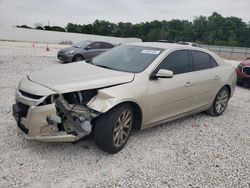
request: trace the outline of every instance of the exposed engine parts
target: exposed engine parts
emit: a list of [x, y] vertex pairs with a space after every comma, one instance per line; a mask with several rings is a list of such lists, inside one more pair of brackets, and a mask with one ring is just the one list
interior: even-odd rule
[[[93, 110], [92, 110], [86, 106], [87, 102], [94, 96], [96, 95], [96, 90], [91, 90], [87, 91], [77, 92], [72, 93], [68, 93], [63, 95], [63, 98], [58, 98], [55, 102], [56, 107], [58, 111], [58, 116], [49, 117], [48, 119], [52, 122], [61, 124], [66, 132], [66, 133], [76, 135], [79, 137], [82, 137], [86, 135], [90, 134], [92, 126], [91, 124], [91, 120], [99, 115], [99, 113]], [[59, 119], [61, 119], [61, 123], [60, 121]]]
[[90, 100], [91, 99], [97, 94], [97, 90], [95, 89], [91, 90], [79, 91], [76, 92], [68, 93], [63, 94], [63, 98], [70, 104], [73, 104], [86, 105]]

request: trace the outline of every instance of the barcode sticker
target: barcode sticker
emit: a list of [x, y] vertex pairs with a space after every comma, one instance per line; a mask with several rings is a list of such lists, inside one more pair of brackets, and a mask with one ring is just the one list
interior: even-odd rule
[[160, 51], [156, 50], [144, 50], [140, 53], [147, 54], [152, 54], [156, 55], [160, 53]]

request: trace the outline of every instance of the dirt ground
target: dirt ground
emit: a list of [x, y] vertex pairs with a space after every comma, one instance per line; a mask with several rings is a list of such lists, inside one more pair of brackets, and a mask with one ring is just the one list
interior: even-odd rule
[[56, 58], [57, 51], [64, 46], [48, 44], [50, 51], [46, 51], [46, 44], [36, 44], [32, 48], [32, 43], [6, 42], [0, 41], [0, 165], [0, 187], [6, 188], [11, 187], [61, 187], [182, 187], [250, 187], [250, 88], [237, 87], [234, 96], [230, 101], [227, 109], [221, 117], [211, 117], [203, 113], [198, 114], [149, 129], [134, 133], [123, 150], [117, 154], [110, 155], [101, 151], [94, 143], [93, 139], [82, 140], [75, 143], [51, 143], [31, 142], [26, 140], [23, 133], [18, 129], [11, 113], [11, 107], [14, 102], [15, 89], [20, 79], [27, 74], [46, 67], [63, 66]]

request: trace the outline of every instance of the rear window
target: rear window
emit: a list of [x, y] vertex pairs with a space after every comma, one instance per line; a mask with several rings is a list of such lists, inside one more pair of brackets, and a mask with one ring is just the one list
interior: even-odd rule
[[96, 43], [91, 43], [93, 44], [89, 45], [92, 49], [100, 49], [101, 47], [101, 43], [99, 42], [94, 42]]
[[212, 69], [213, 67], [217, 67], [218, 65], [214, 59], [214, 58], [210, 56], [211, 61], [211, 65]]
[[106, 49], [114, 47], [112, 44], [106, 43], [102, 43], [102, 48], [105, 48]]
[[192, 56], [194, 71], [202, 70], [212, 68], [218, 66], [214, 59], [208, 54], [204, 52], [196, 51], [192, 51]]

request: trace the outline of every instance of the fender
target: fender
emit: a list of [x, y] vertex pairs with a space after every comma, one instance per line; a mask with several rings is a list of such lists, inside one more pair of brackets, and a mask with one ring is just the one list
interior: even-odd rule
[[121, 98], [113, 96], [112, 96], [108, 94], [103, 91], [99, 91], [97, 95], [90, 100], [87, 105], [90, 109], [92, 109], [101, 113], [104, 113], [108, 111], [115, 106], [124, 102], [133, 102], [139, 105], [140, 107], [140, 103], [136, 100], [132, 98]]

